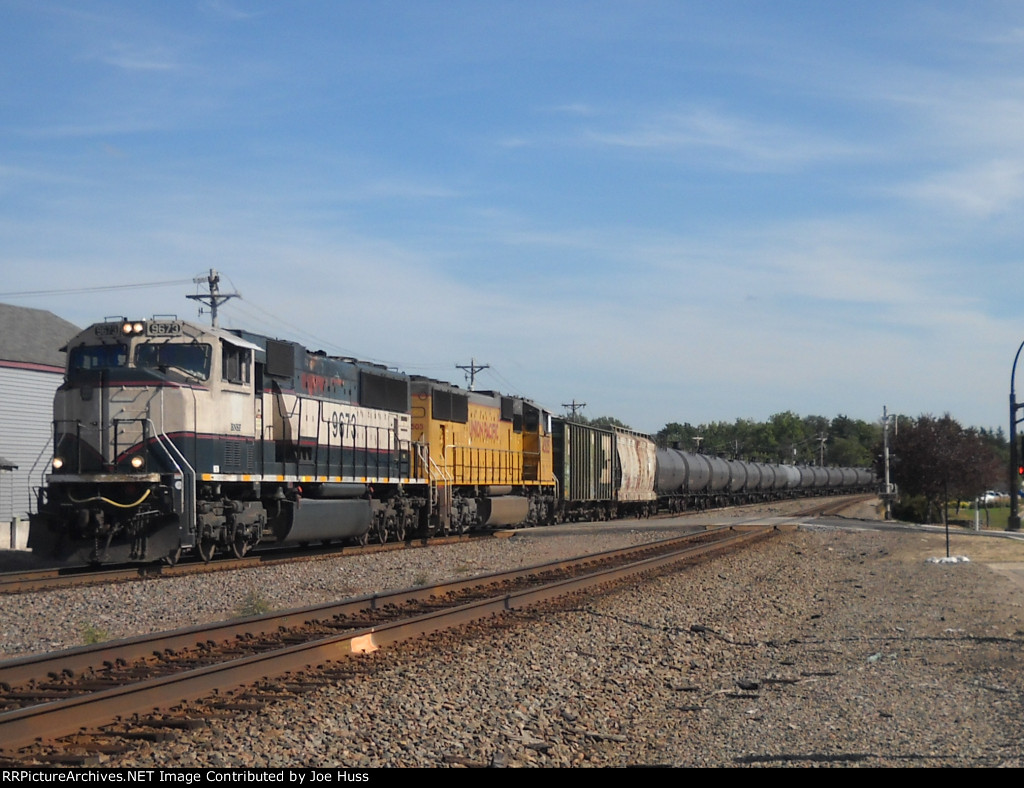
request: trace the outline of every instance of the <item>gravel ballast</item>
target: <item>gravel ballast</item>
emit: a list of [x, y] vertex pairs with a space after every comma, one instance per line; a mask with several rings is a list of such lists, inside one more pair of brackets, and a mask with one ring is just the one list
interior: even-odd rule
[[[961, 563], [931, 563], [946, 552], [941, 534], [915, 532], [847, 531], [809, 527], [780, 535], [757, 548], [601, 595], [574, 600], [563, 610], [509, 614], [498, 627], [474, 631], [473, 637], [442, 636], [371, 655], [373, 674], [323, 687], [292, 699], [111, 758], [105, 765], [137, 767], [434, 766], [1012, 766], [1021, 767], [1023, 681], [1020, 669], [1024, 587], [1009, 564], [1024, 561], [1024, 543], [958, 533], [951, 542], [951, 554], [971, 559]], [[387, 587], [397, 587], [581, 553], [579, 536], [526, 534], [447, 548], [344, 559], [344, 579], [325, 562], [18, 597], [21, 613], [5, 603], [0, 626], [8, 654], [76, 644], [83, 618], [113, 636], [176, 626], [223, 616], [255, 590], [276, 607], [295, 606]], [[639, 527], [612, 529], [600, 549], [652, 538]]]

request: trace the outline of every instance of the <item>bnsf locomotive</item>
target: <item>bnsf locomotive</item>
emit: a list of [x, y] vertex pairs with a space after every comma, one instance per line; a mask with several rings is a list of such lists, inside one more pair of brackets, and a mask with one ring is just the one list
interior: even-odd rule
[[396, 539], [484, 527], [651, 514], [661, 505], [671, 510], [864, 488], [874, 481], [868, 471], [821, 469], [804, 477], [797, 468], [733, 462], [657, 448], [648, 437], [626, 430], [589, 427], [558, 419], [528, 399], [461, 389], [446, 383], [391, 371], [381, 366], [309, 351], [299, 344], [240, 331], [226, 331], [172, 318], [106, 321], [87, 328], [67, 343], [67, 375], [54, 400], [54, 457], [47, 483], [39, 489], [37, 511], [31, 516], [30, 547], [38, 553], [87, 562], [177, 561], [184, 551], [209, 561], [218, 551], [242, 557], [257, 545]]

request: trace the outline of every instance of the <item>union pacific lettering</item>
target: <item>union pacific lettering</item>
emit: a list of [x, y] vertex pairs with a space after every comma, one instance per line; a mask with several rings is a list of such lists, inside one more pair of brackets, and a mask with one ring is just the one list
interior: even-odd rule
[[497, 423], [486, 423], [474, 420], [470, 422], [469, 426], [470, 430], [470, 437], [473, 439], [481, 439], [489, 441], [497, 441], [499, 436], [499, 427]]

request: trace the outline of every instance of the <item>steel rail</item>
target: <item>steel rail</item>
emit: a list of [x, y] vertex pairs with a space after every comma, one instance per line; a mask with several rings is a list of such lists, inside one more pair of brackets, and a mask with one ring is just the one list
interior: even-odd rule
[[730, 530], [730, 526], [648, 543], [534, 565], [514, 570], [489, 573], [443, 583], [369, 594], [328, 603], [281, 611], [274, 611], [255, 616], [152, 633], [57, 651], [23, 656], [0, 661], [0, 684], [12, 687], [59, 674], [75, 675], [91, 669], [98, 669], [115, 660], [134, 660], [146, 658], [153, 654], [195, 647], [201, 643], [226, 641], [242, 637], [259, 636], [355, 613], [418, 602], [486, 585], [506, 582], [587, 563], [620, 560], [655, 549], [670, 549], [674, 546], [703, 541]]
[[318, 550], [282, 548], [270, 551], [256, 552], [242, 558], [220, 558], [209, 563], [186, 561], [172, 566], [158, 563], [152, 563], [129, 567], [98, 569], [86, 567], [58, 567], [25, 571], [0, 573], [0, 595], [39, 591], [70, 587], [161, 578], [167, 578], [259, 567], [313, 560], [320, 560], [463, 542], [473, 537], [465, 534], [444, 537], [416, 538], [403, 542], [390, 542], [385, 544], [355, 545], [340, 545]]
[[19, 709], [0, 714], [0, 751], [10, 752], [38, 741], [49, 741], [128, 716], [203, 698], [262, 680], [300, 671], [306, 671], [416, 637], [488, 618], [499, 613], [534, 605], [575, 592], [655, 570], [670, 564], [735, 547], [765, 537], [778, 529], [767, 527], [760, 530], [732, 531], [727, 538], [704, 544], [693, 545], [627, 565], [601, 569], [591, 573], [420, 615], [401, 621], [336, 635], [116, 688]]

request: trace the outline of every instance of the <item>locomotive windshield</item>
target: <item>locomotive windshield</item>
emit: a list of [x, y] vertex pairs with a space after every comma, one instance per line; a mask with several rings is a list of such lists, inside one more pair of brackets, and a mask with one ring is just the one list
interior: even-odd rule
[[211, 358], [211, 346], [207, 344], [150, 343], [136, 345], [134, 362], [136, 367], [157, 369], [163, 372], [172, 369], [193, 377], [205, 380], [209, 377]]
[[69, 370], [73, 372], [98, 369], [124, 367], [127, 363], [127, 345], [118, 343], [91, 346], [81, 345], [72, 349], [69, 356]]

